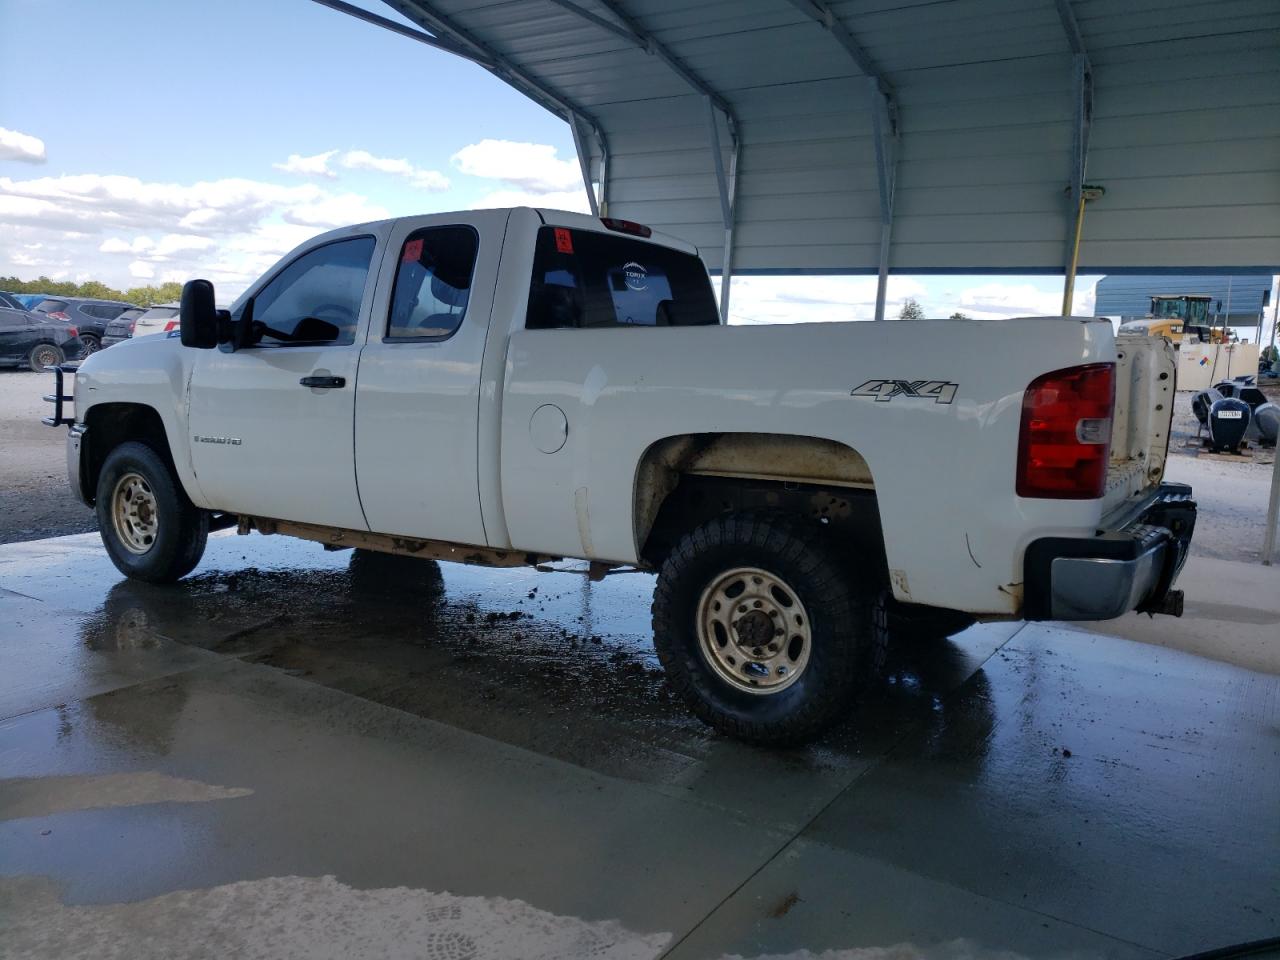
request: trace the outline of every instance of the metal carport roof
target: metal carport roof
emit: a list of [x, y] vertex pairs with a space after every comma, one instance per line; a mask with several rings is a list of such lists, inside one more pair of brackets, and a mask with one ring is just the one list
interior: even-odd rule
[[1272, 270], [1280, 264], [1280, 5], [1271, 0], [483, 0], [386, 0], [390, 6], [433, 36], [424, 40], [476, 61], [569, 121], [602, 212], [650, 224], [696, 243], [714, 271], [728, 262], [735, 273], [881, 273], [891, 272], [1068, 273], [1082, 183], [1106, 188], [1084, 214], [1078, 269], [1088, 272]]

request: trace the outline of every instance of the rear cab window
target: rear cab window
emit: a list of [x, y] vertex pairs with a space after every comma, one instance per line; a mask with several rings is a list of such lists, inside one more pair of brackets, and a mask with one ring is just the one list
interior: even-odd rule
[[526, 321], [527, 329], [717, 325], [720, 319], [710, 281], [698, 256], [634, 238], [545, 225], [537, 236]]

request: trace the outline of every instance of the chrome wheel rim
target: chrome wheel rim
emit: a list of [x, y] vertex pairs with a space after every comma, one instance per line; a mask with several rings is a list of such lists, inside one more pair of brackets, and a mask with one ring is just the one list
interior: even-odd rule
[[96, 339], [87, 337], [80, 338], [81, 350], [81, 356], [87, 356], [100, 350], [100, 344]]
[[808, 665], [812, 647], [812, 634], [808, 613], [795, 590], [781, 578], [760, 568], [744, 567], [730, 570], [716, 577], [701, 594], [696, 619], [699, 651], [707, 665], [723, 680], [738, 690], [759, 695], [775, 694], [795, 683]]
[[133, 554], [140, 555], [147, 553], [154, 544], [159, 531], [159, 524], [156, 498], [148, 481], [139, 474], [130, 472], [122, 476], [116, 485], [112, 497], [112, 515], [114, 530], [120, 543]]

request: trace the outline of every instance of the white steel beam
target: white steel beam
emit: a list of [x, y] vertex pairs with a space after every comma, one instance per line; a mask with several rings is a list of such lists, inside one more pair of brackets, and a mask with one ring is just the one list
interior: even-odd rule
[[1079, 240], [1084, 212], [1083, 194], [1086, 173], [1093, 104], [1092, 66], [1071, 5], [1071, 0], [1055, 0], [1057, 8], [1072, 55], [1073, 111], [1070, 182], [1070, 209], [1064, 261], [1063, 315], [1071, 313], [1079, 250]]
[[[738, 161], [741, 147], [737, 117], [730, 103], [678, 57], [647, 31], [626, 11], [619, 0], [594, 0], [613, 16], [603, 17], [576, 0], [549, 0], [553, 3], [604, 30], [622, 38], [649, 55], [657, 57], [707, 101], [710, 112], [710, 142], [724, 226], [724, 260], [721, 278], [721, 322], [727, 324], [732, 268], [734, 221], [734, 199]], [[716, 115], [717, 110], [724, 115], [731, 144], [730, 170], [726, 175]]]
[[[892, 111], [892, 101], [875, 86], [871, 100], [881, 224], [876, 302], [874, 319], [879, 321], [884, 319], [886, 303], [896, 181], [897, 145], [897, 128], [896, 119]], [[875, 78], [870, 78], [870, 83], [875, 84]]]
[[554, 4], [626, 40], [646, 53], [656, 57], [665, 63], [693, 89], [709, 99], [727, 118], [731, 137], [737, 139], [737, 119], [732, 107], [726, 99], [715, 90], [691, 68], [639, 24], [623, 7], [619, 0], [595, 0], [612, 14], [613, 19], [598, 15], [576, 0], [549, 0]]
[[723, 265], [721, 275], [720, 321], [723, 325], [728, 323], [731, 286], [735, 217], [734, 213], [737, 169], [740, 145], [738, 141], [733, 142], [729, 168], [726, 172], [721, 146], [715, 105], [709, 96], [707, 100], [710, 138], [724, 229]]
[[892, 86], [868, 52], [824, 0], [789, 0], [792, 4], [824, 28], [840, 45], [868, 79], [874, 135], [881, 225], [875, 320], [884, 320], [891, 248], [898, 137], [898, 110]]
[[343, 0], [312, 0], [318, 4], [353, 17], [424, 44], [472, 61], [488, 69], [492, 69], [493, 62], [477, 55], [472, 51], [443, 37], [439, 37], [411, 28], [392, 20], [373, 13]]

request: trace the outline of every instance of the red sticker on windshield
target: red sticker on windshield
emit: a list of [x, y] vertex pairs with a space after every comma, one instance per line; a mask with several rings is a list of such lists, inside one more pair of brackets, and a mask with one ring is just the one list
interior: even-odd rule
[[402, 262], [416, 262], [421, 259], [424, 243], [423, 239], [417, 239], [406, 243], [402, 256]]
[[571, 234], [569, 230], [564, 228], [555, 228], [554, 232], [557, 251], [561, 253], [569, 254], [573, 254], [573, 246]]

